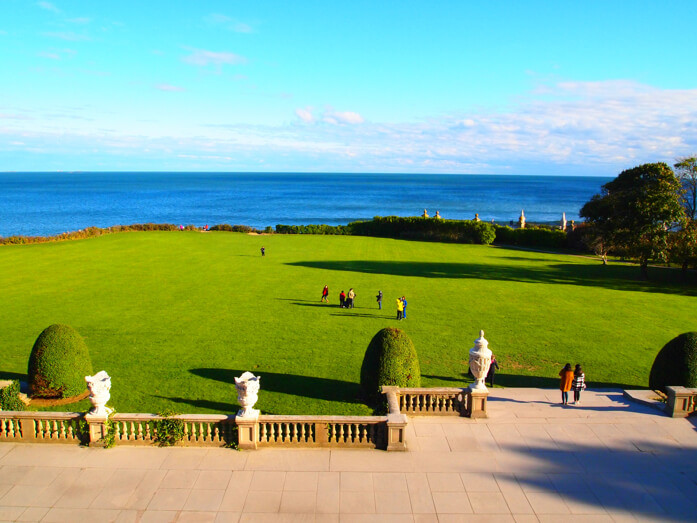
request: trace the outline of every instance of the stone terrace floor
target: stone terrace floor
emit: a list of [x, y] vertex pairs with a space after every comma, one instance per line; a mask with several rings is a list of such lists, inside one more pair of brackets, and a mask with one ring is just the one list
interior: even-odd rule
[[226, 521], [431, 522], [470, 521], [478, 522], [591, 521], [697, 521], [697, 419], [672, 419], [651, 408], [627, 401], [619, 390], [584, 392], [582, 406], [561, 407], [557, 390], [525, 389], [493, 389], [489, 404], [490, 419], [476, 421], [459, 418], [410, 418], [407, 453], [354, 450], [265, 450], [238, 452], [226, 449], [118, 447], [108, 450], [56, 445], [0, 443], [0, 521]]

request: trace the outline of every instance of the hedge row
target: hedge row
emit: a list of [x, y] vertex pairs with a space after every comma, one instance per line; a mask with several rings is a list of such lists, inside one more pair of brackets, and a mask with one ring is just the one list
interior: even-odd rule
[[278, 234], [305, 234], [328, 235], [350, 235], [351, 233], [350, 226], [341, 226], [343, 225], [334, 226], [321, 224], [299, 225], [280, 225], [276, 225], [275, 232]]
[[[20, 235], [5, 237], [0, 237], [0, 245], [7, 244], [29, 244], [71, 240], [84, 239], [113, 233], [133, 231], [174, 231], [179, 230], [179, 226], [172, 224], [164, 224], [146, 223], [144, 224], [118, 225], [106, 228], [90, 227], [77, 231], [63, 233], [52, 236], [26, 236]], [[187, 225], [184, 230], [198, 230], [197, 226], [191, 225]]]
[[376, 217], [369, 221], [363, 221], [353, 222], [348, 225], [353, 235], [395, 238], [419, 240], [464, 243], [483, 244], [487, 245], [492, 243], [495, 237], [494, 226], [487, 222], [468, 220], [447, 220], [436, 218], [387, 216], [389, 217]]
[[520, 246], [550, 248], [556, 249], [569, 247], [567, 232], [557, 228], [541, 226], [529, 226], [523, 229], [518, 228], [516, 229], [506, 226], [495, 225], [495, 238], [494, 243], [499, 244]]

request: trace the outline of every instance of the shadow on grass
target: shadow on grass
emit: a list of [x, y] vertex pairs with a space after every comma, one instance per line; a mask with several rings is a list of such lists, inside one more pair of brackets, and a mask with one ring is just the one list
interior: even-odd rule
[[697, 295], [697, 275], [691, 274], [689, 283], [682, 283], [681, 271], [657, 268], [650, 271], [651, 281], [639, 281], [639, 269], [633, 266], [571, 263], [556, 263], [534, 266], [503, 265], [480, 263], [449, 263], [427, 262], [386, 261], [354, 260], [356, 261], [305, 261], [290, 263], [288, 265], [329, 270], [404, 276], [415, 276], [431, 278], [449, 278], [478, 279], [523, 282], [528, 283], [565, 284], [600, 287], [617, 290], [677, 294], [693, 296]]
[[391, 319], [395, 319], [395, 315], [374, 314], [362, 313], [340, 312], [329, 314], [332, 316], [354, 317], [361, 318], [374, 318]]
[[0, 380], [17, 380], [25, 382], [29, 381], [28, 380], [28, 375], [23, 373], [19, 373], [0, 370]]
[[195, 407], [209, 409], [215, 412], [222, 413], [235, 413], [240, 409], [239, 405], [232, 403], [219, 402], [201, 399], [194, 399], [177, 397], [155, 396], [154, 397], [168, 400], [176, 403], [190, 405]]
[[[332, 379], [302, 376], [292, 374], [265, 372], [261, 370], [255, 370], [255, 374], [261, 377], [261, 386], [262, 390], [315, 399], [346, 403], [363, 403], [359, 400], [360, 390], [360, 384]], [[221, 382], [234, 385], [234, 378], [240, 376], [245, 370], [210, 368], [195, 368], [188, 371], [197, 376]]]

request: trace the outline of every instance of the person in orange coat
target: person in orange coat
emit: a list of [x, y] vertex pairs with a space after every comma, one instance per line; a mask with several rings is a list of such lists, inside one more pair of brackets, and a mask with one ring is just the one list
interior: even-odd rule
[[567, 406], [568, 402], [568, 393], [571, 389], [574, 376], [570, 363], [567, 363], [564, 367], [559, 373], [560, 379], [560, 388], [562, 395], [562, 404]]

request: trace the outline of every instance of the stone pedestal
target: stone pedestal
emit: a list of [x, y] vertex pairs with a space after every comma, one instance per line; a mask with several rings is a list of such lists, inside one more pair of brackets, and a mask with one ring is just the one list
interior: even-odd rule
[[387, 421], [387, 451], [406, 451], [406, 428], [408, 420], [407, 416], [404, 414], [388, 414]]
[[89, 447], [105, 447], [105, 437], [107, 433], [107, 427], [106, 425], [108, 418], [107, 416], [95, 415], [87, 414], [83, 417], [87, 423], [89, 428]]
[[487, 418], [487, 405], [488, 391], [480, 391], [469, 389], [467, 389], [467, 395], [468, 399], [467, 403], [468, 407], [467, 408], [469, 417], [474, 419], [479, 418]]
[[697, 388], [688, 388], [680, 386], [666, 386], [667, 397], [666, 413], [672, 417], [686, 417], [697, 410]]
[[257, 449], [257, 444], [259, 440], [259, 411], [257, 410], [248, 415], [242, 416], [239, 415], [235, 417], [235, 422], [238, 428], [238, 445], [239, 449], [249, 449], [253, 450]]

